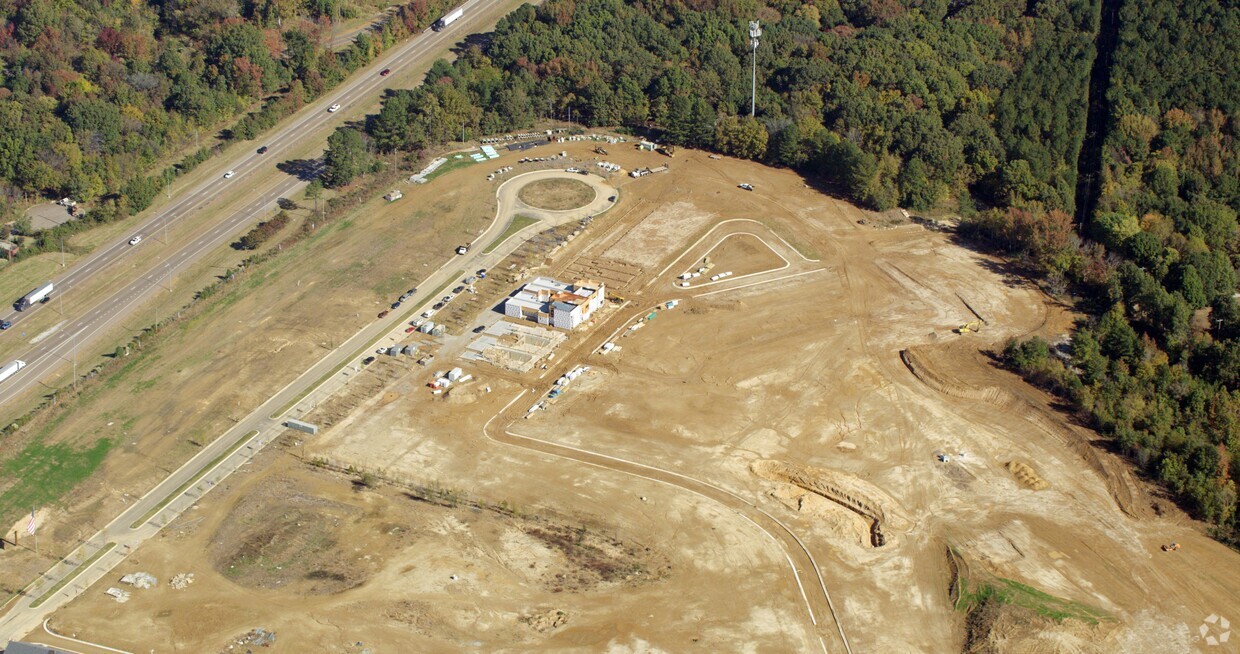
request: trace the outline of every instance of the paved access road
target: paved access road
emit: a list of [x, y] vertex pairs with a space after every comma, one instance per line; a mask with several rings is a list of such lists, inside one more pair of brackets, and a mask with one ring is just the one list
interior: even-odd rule
[[[55, 371], [74, 364], [79, 352], [87, 352], [105, 332], [121, 324], [141, 303], [157, 294], [169, 277], [191, 265], [207, 252], [230, 241], [240, 230], [272, 207], [279, 198], [289, 196], [307, 183], [289, 175], [258, 189], [246, 178], [274, 169], [282, 152], [287, 152], [318, 129], [342, 122], [350, 107], [371, 102], [386, 88], [386, 79], [377, 72], [388, 67], [395, 73], [406, 67], [424, 65], [450, 44], [497, 17], [500, 10], [513, 0], [470, 0], [464, 3], [465, 15], [441, 32], [428, 30], [393, 49], [316, 102], [302, 110], [291, 122], [254, 142], [256, 148], [227, 162], [232, 178], [216, 177], [180, 193], [177, 201], [126, 234], [97, 249], [53, 281], [56, 286], [51, 302], [19, 312], [8, 309], [0, 318], [15, 322], [14, 327], [0, 334], [0, 338], [20, 338], [22, 318], [39, 311], [64, 309], [64, 320], [54, 333], [13, 356], [28, 365], [0, 386], [0, 407], [32, 388]], [[142, 234], [147, 241], [160, 235], [166, 226], [195, 217], [200, 210], [218, 198], [254, 197], [241, 211], [217, 217], [207, 231], [168, 256], [163, 262], [109, 297], [85, 297], [72, 291], [95, 275], [122, 261], [142, 256], [143, 244], [128, 245], [132, 234]], [[340, 112], [328, 113], [328, 106], [342, 104]], [[257, 146], [265, 145], [269, 151], [259, 156]], [[224, 163], [212, 161], [213, 168]]]
[[[216, 439], [133, 504], [62, 561], [57, 563], [10, 606], [0, 622], [0, 642], [19, 638], [35, 630], [47, 616], [101, 579], [141, 543], [153, 536], [228, 475], [239, 468], [284, 431], [283, 420], [303, 416], [350, 381], [363, 356], [384, 339], [403, 337], [405, 322], [438, 300], [429, 294], [442, 285], [458, 279], [458, 272], [492, 267], [540, 231], [609, 210], [616, 191], [598, 176], [583, 176], [557, 171], [539, 171], [516, 176], [500, 186], [497, 214], [486, 230], [473, 240], [475, 247], [463, 257], [446, 252], [448, 260], [419, 284], [418, 299], [405, 305], [408, 309], [368, 324]], [[541, 211], [525, 208], [516, 197], [520, 187], [529, 182], [553, 177], [565, 177], [584, 181], [596, 189], [596, 198], [584, 208], [568, 211]], [[513, 235], [491, 253], [482, 251], [503, 232], [517, 211], [539, 215], [542, 220]], [[32, 605], [68, 577], [72, 579], [38, 606]], [[91, 558], [110, 544], [115, 544], [96, 559]]]

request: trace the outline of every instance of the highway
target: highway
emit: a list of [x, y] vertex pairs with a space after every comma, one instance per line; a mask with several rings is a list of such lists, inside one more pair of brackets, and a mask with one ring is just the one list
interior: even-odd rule
[[[73, 364], [80, 352], [92, 353], [99, 337], [123, 323], [135, 309], [166, 286], [166, 280], [194, 263], [208, 252], [231, 241], [237, 233], [273, 207], [278, 199], [293, 194], [308, 182], [288, 175], [257, 189], [247, 178], [274, 170], [282, 152], [288, 152], [309, 136], [342, 121], [352, 107], [369, 104], [381, 94], [388, 78], [379, 76], [377, 71], [390, 67], [393, 72], [430, 63], [430, 59], [479, 26], [499, 17], [495, 10], [514, 3], [510, 0], [470, 0], [464, 3], [465, 16], [438, 33], [428, 29], [394, 48], [298, 114], [293, 121], [253, 141], [254, 148], [229, 160], [211, 161], [206, 165], [236, 172], [232, 178], [214, 177], [180, 193], [176, 201], [117, 239], [96, 249], [60, 276], [52, 279], [56, 287], [50, 302], [19, 312], [10, 309], [0, 317], [15, 323], [0, 338], [20, 338], [22, 320], [34, 312], [64, 309], [65, 316], [54, 333], [12, 356], [28, 365], [0, 386], [0, 408], [30, 390], [58, 370]], [[192, 219], [216, 199], [250, 198], [241, 210], [217, 217], [201, 234], [108, 298], [86, 297], [71, 293], [96, 275], [134, 258], [149, 266], [150, 261], [142, 259], [143, 243], [133, 246], [127, 244], [133, 234], [142, 234], [148, 243], [169, 226]], [[340, 111], [329, 114], [328, 107], [336, 103], [342, 104]], [[269, 150], [260, 156], [255, 149], [264, 144]]]
[[[472, 241], [476, 244], [467, 255], [453, 256], [416, 286], [422, 290], [415, 301], [404, 304], [405, 310], [367, 324], [197, 453], [61, 561], [50, 568], [26, 592], [10, 602], [0, 622], [0, 644], [29, 634], [57, 609], [97, 582], [147, 539], [158, 534], [160, 530], [284, 432], [283, 420], [304, 416], [323, 400], [345, 387], [361, 367], [360, 362], [379, 343], [404, 337], [406, 322], [439, 299], [429, 292], [457, 278], [458, 271], [493, 267], [538, 232], [610, 209], [615, 190], [597, 176], [588, 177], [551, 170], [517, 175], [500, 186], [497, 212], [491, 224]], [[550, 177], [562, 177], [585, 181], [596, 189], [595, 201], [580, 209], [568, 211], [532, 211], [521, 206], [521, 213], [538, 213], [542, 220], [513, 235], [489, 254], [483, 252], [505, 229], [518, 208], [517, 191], [526, 183]]]

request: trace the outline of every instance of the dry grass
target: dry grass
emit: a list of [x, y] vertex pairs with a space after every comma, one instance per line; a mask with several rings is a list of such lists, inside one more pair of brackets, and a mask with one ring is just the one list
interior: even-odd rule
[[522, 188], [518, 195], [520, 200], [531, 207], [555, 211], [575, 209], [586, 205], [594, 199], [595, 193], [593, 188], [581, 181], [566, 179], [548, 179], [533, 182]]

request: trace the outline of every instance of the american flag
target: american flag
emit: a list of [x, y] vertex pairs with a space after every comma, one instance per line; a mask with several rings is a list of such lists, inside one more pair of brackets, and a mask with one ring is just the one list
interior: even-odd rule
[[26, 528], [28, 534], [33, 536], [35, 534], [37, 526], [36, 525], [36, 514], [34, 509], [32, 509], [31, 517], [29, 522]]

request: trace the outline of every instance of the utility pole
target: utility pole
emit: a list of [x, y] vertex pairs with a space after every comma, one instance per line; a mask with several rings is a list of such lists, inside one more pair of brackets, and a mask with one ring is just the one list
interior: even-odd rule
[[758, 20], [749, 22], [749, 34], [751, 39], [753, 68], [751, 86], [751, 118], [755, 117], [756, 109], [756, 51], [759, 44], [759, 38], [761, 35], [761, 31]]

